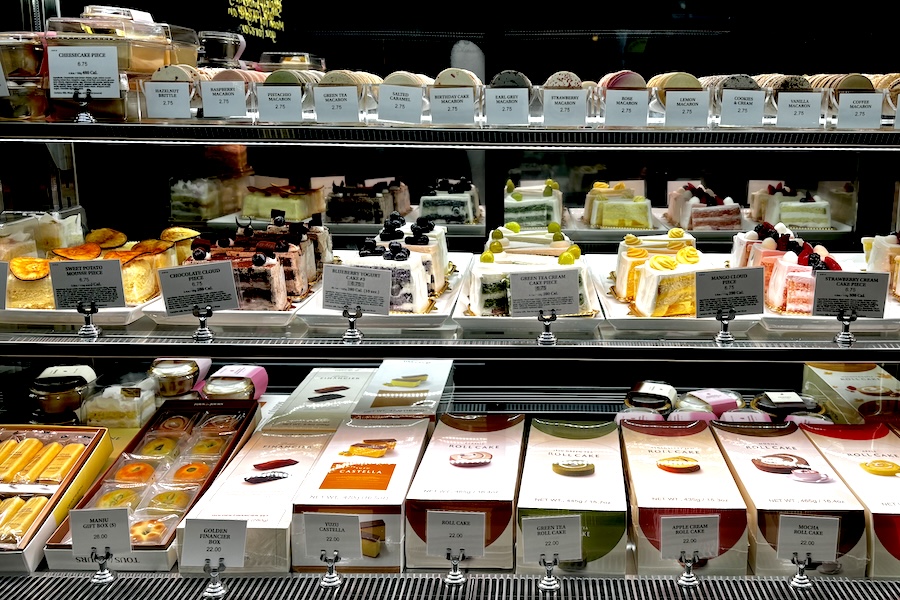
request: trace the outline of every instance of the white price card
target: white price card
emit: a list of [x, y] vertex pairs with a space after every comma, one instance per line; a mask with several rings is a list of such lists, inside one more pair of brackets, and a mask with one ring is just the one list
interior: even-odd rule
[[606, 89], [605, 94], [605, 103], [604, 124], [608, 126], [643, 127], [647, 125], [649, 98], [649, 90]]
[[545, 126], [585, 126], [587, 119], [587, 89], [572, 90], [543, 89], [543, 113]]
[[486, 121], [488, 125], [520, 125], [527, 126], [529, 122], [529, 89], [523, 88], [485, 88], [485, 109]]
[[421, 124], [424, 92], [422, 87], [387, 85], [378, 85], [378, 121]]
[[5, 76], [0, 72], [0, 97], [6, 97], [10, 96], [7, 82]]
[[686, 91], [666, 90], [665, 95], [666, 102], [665, 111], [665, 126], [672, 127], [704, 127], [708, 126], [709, 108], [709, 90], [695, 91]]
[[765, 90], [745, 90], [723, 89], [722, 94], [722, 99], [720, 119], [720, 124], [724, 126], [739, 126], [746, 127], [761, 126], [763, 121], [765, 102]]
[[682, 551], [689, 559], [696, 551], [699, 558], [713, 558], [719, 555], [719, 515], [692, 515], [682, 516], [660, 517], [660, 555], [662, 559], [680, 559]]
[[889, 274], [882, 272], [827, 271], [822, 270], [814, 272], [816, 277], [813, 304], [813, 316], [837, 316], [842, 309], [846, 311], [854, 310], [859, 317], [883, 318], [887, 297]]
[[316, 113], [316, 120], [321, 123], [358, 123], [361, 119], [359, 100], [359, 89], [355, 86], [314, 86], [313, 90]]
[[445, 125], [452, 124], [475, 124], [475, 88], [470, 87], [460, 88], [436, 88], [432, 87], [429, 94], [431, 109], [432, 123]]
[[247, 113], [245, 82], [225, 81], [201, 81], [201, 92], [203, 107], [203, 116], [216, 118], [233, 117], [245, 117]]
[[8, 276], [8, 262], [0, 261], [0, 274], [3, 274], [0, 277], [0, 309], [4, 309], [6, 305], [6, 291]]
[[701, 271], [696, 272], [696, 317], [700, 318], [717, 316], [717, 311], [721, 309], [724, 314], [728, 314], [729, 308], [734, 309], [736, 315], [749, 314], [760, 314], [764, 311], [763, 288], [763, 267], [758, 267]]
[[836, 127], [840, 129], [879, 129], [881, 125], [881, 112], [884, 93], [862, 93], [842, 92], [838, 97], [838, 111]]
[[125, 553], [132, 551], [129, 523], [129, 508], [94, 508], [92, 509], [74, 509], [69, 512], [70, 528], [72, 536], [72, 550], [74, 555], [80, 557], [86, 557], [90, 555], [93, 547], [99, 555], [104, 554], [107, 547], [112, 554]]
[[526, 563], [539, 563], [542, 555], [549, 561], [556, 555], [561, 561], [582, 559], [582, 531], [581, 516], [576, 514], [566, 516], [532, 517], [522, 519], [522, 528], [524, 543], [524, 559]]
[[48, 51], [48, 61], [50, 94], [50, 98], [72, 98], [77, 91], [82, 100], [89, 93], [91, 98], [117, 98], [121, 96], [117, 51], [116, 46], [49, 46]]
[[173, 118], [191, 118], [189, 82], [144, 82], [143, 87], [147, 108], [147, 113], [150, 118], [168, 119]]
[[239, 303], [231, 260], [165, 268], [158, 271], [159, 280], [167, 316], [191, 314], [195, 305], [202, 309], [209, 305], [214, 310], [231, 309], [239, 309]]
[[579, 272], [576, 268], [567, 270], [518, 273], [510, 274], [510, 295], [513, 299], [510, 309], [510, 315], [514, 317], [537, 316], [542, 309], [545, 316], [550, 316], [551, 310], [555, 310], [557, 316], [578, 314], [580, 310], [579, 293]]
[[[325, 264], [323, 274], [323, 309], [343, 310], [346, 306], [352, 313], [358, 305], [362, 313], [388, 315], [390, 311], [391, 285], [391, 270], [386, 268], [364, 267], [354, 267], [331, 264]], [[389, 266], [389, 260], [384, 262]]]
[[820, 118], [822, 110], [822, 91], [795, 92], [781, 91], [777, 93], [777, 107], [776, 126], [780, 127], [813, 129], [820, 127]]
[[231, 567], [239, 568], [244, 566], [247, 520], [240, 520], [186, 519], [180, 561], [183, 566], [204, 566], [208, 558], [212, 567], [217, 567], [221, 558], [226, 568]]
[[774, 404], [788, 404], [803, 403], [802, 398], [795, 392], [788, 391], [786, 392], [765, 391], [765, 396]]
[[446, 557], [448, 551], [455, 556], [461, 549], [467, 557], [484, 557], [486, 514], [477, 512], [427, 511], [426, 520], [426, 555]]
[[355, 514], [339, 514], [307, 512], [303, 514], [304, 527], [307, 556], [319, 558], [323, 549], [328, 557], [333, 556], [334, 550], [338, 552], [342, 560], [362, 558], [362, 541], [359, 516]]
[[80, 301], [87, 307], [92, 300], [98, 308], [125, 307], [125, 301], [120, 260], [102, 260], [74, 261], [70, 260], [50, 262], [50, 275], [57, 309], [75, 309]]
[[259, 84], [256, 88], [258, 110], [260, 121], [277, 123], [286, 122], [302, 122], [302, 111], [303, 89], [300, 85], [271, 85]]
[[784, 560], [792, 560], [795, 552], [800, 560], [805, 559], [808, 552], [813, 562], [832, 562], [836, 560], [837, 554], [840, 519], [836, 517], [817, 517], [781, 514], [779, 518], [779, 530], [777, 542], [777, 558]]

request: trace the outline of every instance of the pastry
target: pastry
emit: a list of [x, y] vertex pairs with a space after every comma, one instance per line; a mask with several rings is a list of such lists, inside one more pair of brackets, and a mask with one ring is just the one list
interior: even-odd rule
[[137, 544], [161, 544], [168, 528], [162, 521], [155, 519], [149, 519], [136, 522], [136, 523], [130, 527], [130, 534], [132, 543]]
[[217, 455], [222, 453], [226, 444], [226, 438], [222, 437], [206, 437], [199, 440], [193, 445], [190, 451], [190, 454], [199, 455]]
[[451, 465], [459, 467], [475, 467], [487, 465], [492, 461], [492, 454], [485, 452], [478, 451], [478, 452], [459, 453], [450, 455], [449, 460]]
[[216, 415], [210, 417], [201, 423], [200, 428], [201, 431], [211, 433], [220, 433], [235, 430], [240, 420], [240, 415]]
[[146, 483], [155, 475], [155, 468], [151, 463], [140, 461], [126, 463], [115, 472], [114, 479], [117, 481], [131, 483]]
[[14, 451], [18, 444], [17, 440], [10, 438], [1, 443], [0, 444], [0, 464], [8, 458], [10, 454]]
[[810, 469], [809, 464], [807, 460], [796, 455], [779, 453], [752, 459], [752, 463], [760, 470], [771, 473], [788, 474], [798, 469]]
[[370, 444], [384, 446], [389, 450], [393, 450], [396, 446], [397, 440], [393, 438], [385, 438], [383, 439], [364, 439], [363, 442], [365, 444]]
[[1, 527], [11, 520], [15, 513], [23, 507], [25, 503], [24, 499], [18, 496], [12, 496], [0, 502], [0, 527]]
[[686, 72], [667, 72], [652, 77], [647, 83], [648, 88], [658, 88], [658, 97], [661, 104], [665, 107], [666, 95], [666, 89], [689, 90], [703, 90], [702, 85], [696, 77]]
[[125, 488], [116, 488], [105, 493], [98, 499], [95, 505], [96, 508], [117, 508], [122, 507], [135, 508], [140, 500], [140, 496], [135, 489]]
[[9, 543], [18, 544], [39, 515], [48, 502], [48, 498], [44, 496], [34, 496], [27, 501], [13, 516], [7, 523], [0, 528], [0, 543]]
[[660, 459], [656, 463], [658, 468], [667, 472], [674, 473], [686, 473], [695, 472], [700, 470], [700, 465], [696, 459], [690, 457], [680, 456], [676, 456]]
[[381, 539], [370, 534], [362, 533], [361, 536], [361, 542], [362, 554], [366, 557], [375, 558], [379, 556], [381, 547]]
[[581, 460], [567, 460], [552, 464], [552, 471], [558, 474], [568, 476], [585, 476], [594, 474], [595, 470], [594, 464]]
[[14, 476], [26, 466], [43, 447], [43, 443], [39, 440], [35, 438], [27, 438], [18, 443], [15, 449], [0, 466], [0, 481], [7, 483], [11, 482]]
[[383, 385], [398, 387], [416, 387], [427, 380], [427, 375], [423, 375], [403, 376], [398, 378], [394, 378], [389, 382], [387, 382]]
[[37, 480], [37, 483], [44, 484], [59, 484], [69, 473], [75, 465], [85, 449], [85, 444], [74, 442], [65, 445], [49, 465], [40, 475]]
[[360, 522], [360, 529], [362, 534], [367, 534], [378, 538], [382, 540], [386, 539], [386, 522], [382, 519], [378, 519], [376, 520]]
[[341, 455], [348, 456], [365, 456], [373, 458], [379, 458], [385, 455], [389, 447], [381, 444], [361, 443], [353, 443], [349, 449], [340, 453]]
[[148, 508], [166, 511], [184, 511], [187, 507], [191, 499], [191, 495], [182, 490], [173, 490], [159, 493], [152, 497], [148, 504]]
[[350, 389], [348, 386], [340, 385], [331, 386], [315, 389], [314, 392], [318, 394], [322, 394], [338, 392]]
[[900, 473], [900, 465], [891, 461], [883, 460], [873, 460], [865, 463], [860, 463], [860, 466], [867, 472], [875, 475], [884, 476], [894, 476]]
[[206, 464], [201, 462], [191, 462], [180, 467], [173, 473], [173, 480], [177, 482], [195, 482], [200, 481], [206, 478], [210, 471], [210, 467]]
[[156, 429], [165, 432], [179, 432], [177, 433], [185, 432], [188, 428], [190, 421], [188, 417], [180, 415], [172, 415], [160, 422]]
[[146, 442], [138, 453], [145, 456], [156, 456], [161, 457], [171, 455], [177, 447], [178, 439], [173, 437], [157, 437]]
[[253, 475], [245, 477], [244, 479], [247, 483], [254, 484], [264, 483], [266, 482], [275, 481], [289, 477], [288, 473], [281, 471], [269, 471], [260, 475]]
[[12, 483], [18, 483], [22, 484], [35, 483], [38, 477], [43, 471], [61, 451], [63, 446], [58, 442], [52, 442], [45, 445], [28, 463], [24, 468], [13, 476]]

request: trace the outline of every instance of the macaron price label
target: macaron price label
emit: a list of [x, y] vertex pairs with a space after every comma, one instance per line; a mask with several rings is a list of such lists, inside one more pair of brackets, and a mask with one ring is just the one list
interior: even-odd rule
[[354, 514], [340, 514], [307, 512], [303, 514], [304, 532], [307, 557], [319, 558], [323, 550], [329, 558], [336, 550], [342, 559], [362, 559], [362, 539], [359, 516]]
[[549, 560], [555, 556], [560, 560], [582, 560], [582, 528], [580, 515], [571, 515], [556, 517], [531, 517], [522, 519], [522, 528], [525, 554], [524, 559], [526, 563], [539, 563], [542, 556]]
[[852, 309], [858, 317], [883, 318], [886, 304], [889, 274], [882, 272], [820, 271], [815, 272], [816, 277], [813, 304], [813, 316], [837, 316], [842, 309], [848, 314]]
[[245, 82], [235, 81], [201, 81], [201, 95], [203, 103], [203, 116], [220, 118], [227, 117], [245, 117], [247, 113], [245, 89]]
[[751, 267], [751, 268], [727, 269], [708, 271], [698, 271], [696, 274], [697, 318], [716, 317], [719, 310], [726, 316], [731, 308], [738, 314], [763, 314], [763, 267]]
[[380, 85], [378, 91], [379, 97], [377, 117], [379, 121], [394, 122], [416, 124], [421, 124], [422, 120], [423, 98], [423, 87], [388, 85]]
[[260, 121], [277, 123], [286, 122], [302, 122], [302, 86], [282, 85], [267, 85], [261, 84], [256, 87], [257, 95], [257, 102]]
[[428, 511], [426, 517], [426, 555], [446, 557], [448, 552], [453, 555], [457, 555], [462, 551], [466, 557], [484, 557], [486, 514], [477, 512]]
[[212, 567], [216, 567], [221, 559], [226, 567], [244, 567], [247, 521], [241, 520], [186, 519], [181, 557], [181, 564], [188, 566], [204, 566], [208, 559]]
[[57, 309], [75, 309], [80, 301], [87, 306], [93, 301], [98, 308], [125, 307], [125, 301], [120, 260], [102, 260], [74, 261], [57, 261], [49, 263], [52, 286]]
[[816, 517], [782, 514], [779, 518], [779, 530], [777, 544], [777, 559], [790, 561], [796, 555], [800, 560], [804, 560], [809, 553], [811, 560], [817, 562], [832, 562], [836, 560], [837, 554], [840, 519], [836, 517]]
[[91, 98], [120, 98], [121, 94], [116, 46], [51, 46], [47, 48], [50, 92], [50, 98], [73, 98], [77, 92], [79, 98], [84, 99], [89, 94]]
[[679, 560], [682, 552], [690, 559], [696, 551], [699, 558], [713, 558], [719, 555], [719, 515], [692, 515], [684, 516], [660, 517], [660, 555], [662, 559]]
[[723, 89], [722, 94], [720, 125], [725, 126], [737, 126], [744, 127], [761, 126], [763, 121], [765, 100], [765, 91], [759, 90], [745, 90]]
[[821, 91], [794, 92], [784, 91], [779, 91], [777, 95], [777, 107], [776, 126], [791, 128], [805, 128], [810, 129], [819, 127], [822, 110], [822, 99], [823, 95]]
[[209, 305], [213, 310], [238, 309], [239, 303], [231, 260], [218, 262], [187, 265], [166, 268], [158, 270], [161, 291], [167, 316], [191, 314], [195, 305], [204, 308]]
[[524, 88], [520, 89], [506, 88], [485, 88], [485, 107], [486, 121], [488, 125], [529, 125], [529, 90]]
[[168, 119], [173, 118], [190, 118], [190, 91], [188, 82], [152, 82], [148, 81], [143, 83], [143, 88], [146, 101], [147, 113], [150, 118]]
[[514, 317], [539, 316], [541, 309], [547, 317], [554, 309], [557, 315], [571, 315], [580, 313], [578, 271], [574, 269], [567, 270], [510, 274], [510, 294], [513, 299], [510, 309], [510, 315]]
[[704, 127], [708, 126], [710, 101], [708, 90], [696, 91], [686, 91], [666, 90], [665, 127]]
[[316, 121], [323, 123], [358, 123], [362, 119], [359, 102], [359, 92], [357, 86], [314, 86], [313, 91], [314, 102], [316, 113]]
[[879, 129], [881, 125], [881, 113], [884, 93], [863, 93], [841, 92], [838, 97], [838, 110], [836, 128], [841, 129]]
[[342, 311], [346, 306], [352, 313], [358, 305], [363, 313], [383, 315], [389, 315], [391, 291], [391, 272], [387, 269], [326, 264], [323, 271], [323, 285], [322, 296], [323, 308]]
[[93, 548], [100, 555], [104, 554], [107, 547], [112, 554], [131, 552], [132, 548], [129, 526], [129, 508], [108, 508], [74, 509], [69, 512], [70, 526], [72, 537], [72, 551], [75, 556], [84, 557], [90, 557]]
[[604, 122], [606, 126], [645, 127], [647, 123], [649, 100], [649, 90], [634, 90], [606, 89], [605, 94], [605, 115]]
[[572, 90], [543, 89], [543, 110], [545, 126], [585, 126], [587, 119], [587, 89]]
[[475, 89], [471, 87], [463, 88], [430, 88], [430, 107], [432, 123], [444, 125], [453, 124], [475, 124]]

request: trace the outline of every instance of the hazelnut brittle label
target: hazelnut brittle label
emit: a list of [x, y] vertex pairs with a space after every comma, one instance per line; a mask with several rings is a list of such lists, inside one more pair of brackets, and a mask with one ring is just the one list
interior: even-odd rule
[[146, 101], [148, 117], [165, 119], [172, 118], [190, 118], [190, 91], [188, 82], [147, 82], [143, 84]]
[[88, 95], [92, 98], [119, 98], [121, 94], [120, 88], [117, 50], [115, 46], [49, 46], [48, 51], [50, 98], [73, 98], [77, 94], [80, 99], [85, 99]]
[[[324, 265], [322, 298], [323, 308], [343, 311], [346, 307], [352, 314], [358, 306], [362, 313], [388, 315], [390, 311], [391, 288], [392, 282], [391, 271], [386, 268], [355, 267], [330, 264]], [[383, 261], [389, 266], [389, 261]]]
[[427, 511], [426, 522], [426, 555], [432, 556], [446, 557], [448, 552], [452, 555], [458, 555], [463, 554], [467, 557], [484, 557], [486, 514], [479, 512]]
[[50, 275], [57, 309], [75, 309], [80, 301], [86, 308], [93, 301], [98, 308], [125, 307], [125, 301], [120, 261], [102, 259], [83, 261], [58, 261], [50, 262]]
[[511, 316], [516, 317], [538, 316], [542, 309], [546, 318], [554, 311], [558, 316], [579, 314], [580, 310], [579, 293], [579, 272], [574, 269], [555, 271], [516, 273], [510, 274], [510, 296], [512, 300], [510, 311]]
[[205, 263], [164, 268], [158, 271], [161, 290], [167, 316], [191, 314], [195, 305], [202, 309], [209, 305], [214, 310], [240, 309], [233, 269], [231, 261]]

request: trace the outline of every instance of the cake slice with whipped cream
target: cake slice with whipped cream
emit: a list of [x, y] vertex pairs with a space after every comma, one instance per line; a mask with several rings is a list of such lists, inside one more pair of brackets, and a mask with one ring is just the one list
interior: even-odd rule
[[480, 200], [477, 187], [464, 177], [453, 183], [448, 179], [440, 179], [435, 186], [430, 187], [420, 199], [419, 204], [419, 215], [436, 223], [468, 224], [475, 223], [477, 219]]
[[399, 241], [391, 241], [386, 249], [378, 246], [374, 238], [366, 238], [357, 256], [342, 256], [342, 263], [347, 266], [383, 269], [391, 271], [390, 313], [423, 314], [430, 308], [427, 277], [422, 260], [423, 255], [402, 247]]
[[[773, 226], [768, 221], [755, 225], [752, 230], [735, 234], [733, 240], [730, 267], [737, 268], [761, 265], [760, 259], [765, 255], [761, 250], [777, 250], [778, 240], [781, 235], [788, 235], [788, 240], [793, 239], [793, 232], [780, 222]], [[771, 240], [754, 252], [754, 247], [763, 244], [767, 239]], [[755, 257], [755, 263], [751, 258]]]
[[694, 246], [684, 246], [674, 255], [656, 254], [635, 268], [636, 283], [635, 288], [635, 296], [632, 307], [636, 315], [644, 317], [661, 317], [694, 316], [696, 312], [696, 294], [695, 287], [696, 271], [711, 267], [703, 260], [703, 255]]
[[770, 223], [780, 221], [793, 228], [828, 229], [832, 228], [830, 203], [824, 200], [818, 195], [814, 195], [807, 191], [804, 195], [800, 195], [795, 199], [783, 199], [779, 201], [770, 201], [767, 206], [765, 220]]
[[448, 265], [449, 264], [445, 232], [434, 233], [436, 228], [433, 223], [423, 220], [408, 224], [399, 213], [395, 212], [385, 221], [381, 230], [375, 239], [377, 245], [386, 249], [392, 244], [396, 243], [412, 252], [422, 254], [421, 259], [426, 272], [428, 291], [429, 296], [438, 296], [446, 289]]
[[624, 183], [620, 182], [611, 187], [606, 182], [594, 182], [593, 186], [590, 191], [586, 194], [582, 221], [592, 228], [616, 228], [651, 229], [651, 204], [644, 196], [636, 195], [634, 189], [627, 187]]
[[681, 187], [668, 193], [666, 217], [671, 224], [688, 230], [732, 230], [741, 228], [741, 207], [730, 197], [721, 198], [709, 189], [688, 183]]
[[545, 230], [523, 230], [517, 222], [510, 222], [491, 231], [485, 245], [485, 250], [491, 250], [494, 241], [501, 245], [503, 252], [514, 254], [526, 254], [558, 256], [572, 245], [572, 241], [561, 229], [559, 223], [551, 222]]
[[636, 281], [635, 276], [635, 268], [648, 260], [651, 256], [660, 255], [674, 255], [684, 247], [695, 247], [695, 238], [689, 233], [680, 228], [672, 228], [665, 234], [659, 235], [637, 236], [633, 234], [626, 234], [618, 247], [615, 275], [615, 281], [612, 289], [617, 299], [624, 302], [633, 302]]
[[812, 315], [816, 276], [816, 272], [821, 270], [832, 271], [841, 271], [841, 267], [822, 245], [814, 246], [805, 241], [801, 244], [795, 244], [779, 258], [775, 262], [770, 281], [765, 293], [765, 304], [771, 310], [778, 313]]
[[752, 220], [757, 221], [762, 221], [766, 219], [767, 210], [770, 203], [775, 202], [781, 202], [788, 199], [796, 198], [798, 191], [782, 182], [779, 182], [773, 185], [771, 183], [764, 188], [751, 193], [749, 201], [750, 209], [749, 213]]
[[504, 198], [504, 217], [507, 221], [518, 222], [523, 229], [541, 229], [547, 227], [551, 222], [562, 223], [563, 199], [558, 182], [548, 178], [543, 185], [515, 186], [510, 179], [506, 184]]

